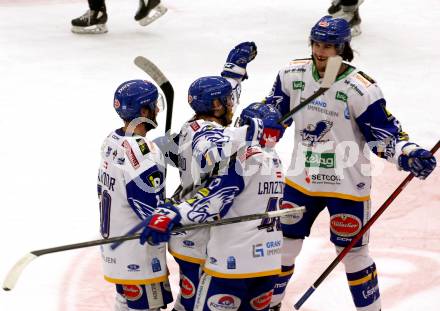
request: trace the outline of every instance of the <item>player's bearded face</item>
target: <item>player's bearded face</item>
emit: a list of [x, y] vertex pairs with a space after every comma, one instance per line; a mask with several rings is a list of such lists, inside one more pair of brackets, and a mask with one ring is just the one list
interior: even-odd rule
[[312, 54], [315, 64], [317, 68], [318, 72], [324, 72], [326, 67], [327, 62], [329, 57], [338, 55], [335, 45], [321, 42], [312, 42]]

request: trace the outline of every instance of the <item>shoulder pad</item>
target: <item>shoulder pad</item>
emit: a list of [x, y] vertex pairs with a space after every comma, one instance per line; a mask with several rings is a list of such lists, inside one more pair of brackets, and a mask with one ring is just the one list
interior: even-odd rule
[[375, 84], [376, 82], [369, 76], [363, 72], [359, 70], [355, 76], [356, 79], [362, 82], [365, 86], [365, 87], [369, 87], [371, 84]]

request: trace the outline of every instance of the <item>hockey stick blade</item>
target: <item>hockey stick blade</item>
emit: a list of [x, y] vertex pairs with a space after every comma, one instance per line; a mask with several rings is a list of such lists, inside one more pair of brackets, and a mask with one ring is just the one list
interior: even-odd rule
[[304, 107], [318, 97], [326, 92], [331, 86], [335, 81], [340, 68], [342, 64], [342, 58], [339, 56], [329, 57], [326, 67], [325, 73], [321, 83], [321, 87], [313, 94], [291, 110], [280, 119], [278, 121], [279, 125], [283, 123], [287, 120], [295, 113]]
[[4, 281], [3, 285], [3, 289], [6, 291], [12, 290], [15, 286], [16, 283], [22, 272], [30, 262], [36, 258], [38, 257], [32, 253], [28, 253], [14, 265], [8, 273]]
[[[33, 251], [27, 254], [16, 263], [11, 269], [4, 280], [3, 289], [6, 291], [12, 290], [15, 286], [19, 278], [23, 271], [31, 261], [40, 256], [47, 254], [70, 250], [119, 242], [138, 239], [141, 234], [135, 234], [131, 235], [127, 235], [104, 239], [95, 240], [73, 244], [38, 250]], [[277, 217], [303, 213], [304, 211], [304, 207], [292, 209], [285, 209], [277, 211], [255, 214], [241, 216], [223, 219], [205, 223], [193, 224], [174, 229], [172, 232], [174, 233], [214, 226], [224, 225], [246, 221]], [[142, 222], [136, 226], [140, 229], [146, 224]]]
[[137, 56], [134, 60], [135, 65], [149, 75], [161, 89], [164, 94], [166, 101], [167, 106], [166, 117], [165, 132], [168, 132], [171, 128], [172, 116], [174, 96], [174, 90], [171, 83], [157, 66], [152, 62], [148, 59], [142, 56]]

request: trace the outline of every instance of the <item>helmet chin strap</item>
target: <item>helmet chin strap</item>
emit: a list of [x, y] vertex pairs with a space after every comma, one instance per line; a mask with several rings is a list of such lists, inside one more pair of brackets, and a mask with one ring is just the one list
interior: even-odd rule
[[147, 118], [151, 121], [149, 122], [144, 122], [142, 123], [146, 131], [147, 132], [153, 129], [157, 128], [158, 125], [155, 117], [154, 120], [153, 120], [149, 118]]

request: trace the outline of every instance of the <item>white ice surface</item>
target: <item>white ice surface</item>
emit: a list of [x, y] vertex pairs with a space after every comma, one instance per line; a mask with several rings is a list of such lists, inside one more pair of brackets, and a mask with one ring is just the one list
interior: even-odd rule
[[[3, 241], [0, 262], [0, 280], [12, 265], [29, 251], [98, 238], [98, 209], [96, 195], [96, 178], [101, 142], [108, 133], [121, 124], [112, 107], [113, 92], [120, 83], [130, 79], [147, 77], [131, 63], [138, 54], [149, 57], [164, 71], [173, 84], [176, 92], [173, 126], [174, 131], [192, 114], [185, 97], [189, 83], [201, 76], [218, 74], [230, 49], [239, 42], [252, 40], [258, 44], [258, 56], [248, 67], [250, 79], [243, 83], [242, 105], [262, 99], [270, 89], [278, 69], [291, 59], [310, 56], [307, 38], [310, 27], [325, 13], [330, 1], [195, 0], [163, 1], [170, 11], [162, 18], [143, 29], [133, 19], [138, 1], [109, 0], [107, 4], [109, 13], [108, 34], [79, 36], [70, 33], [70, 20], [86, 11], [86, 0], [0, 0], [0, 131], [2, 139], [0, 150], [0, 232]], [[353, 63], [378, 81], [388, 102], [389, 110], [397, 116], [413, 140], [429, 148], [440, 138], [438, 89], [440, 72], [440, 2], [436, 0], [367, 0], [361, 8], [363, 34], [353, 40], [352, 46], [358, 52]], [[424, 183], [415, 180], [373, 228], [370, 249], [378, 265], [384, 311], [436, 311], [440, 309], [440, 217], [439, 172]], [[24, 272], [13, 292], [0, 292], [0, 310], [101, 311], [112, 309], [112, 288], [103, 281], [100, 273], [98, 252], [98, 248], [43, 256], [34, 260]], [[307, 242], [297, 264], [297, 272], [290, 287], [283, 310], [293, 310], [292, 305], [334, 258], [334, 252], [328, 240], [327, 215], [318, 218], [312, 237]], [[303, 310], [353, 310], [342, 267], [338, 267], [304, 305]], [[387, 173], [375, 178], [376, 208], [405, 176], [387, 165]], [[289, 130], [278, 148], [285, 160], [289, 157], [291, 134]], [[169, 189], [176, 188], [177, 173], [170, 170]], [[163, 132], [163, 127], [150, 134], [155, 137]], [[178, 281], [174, 272], [172, 281]]]

